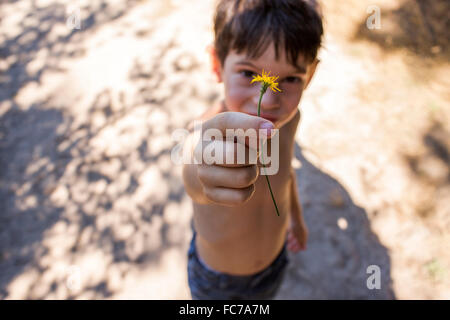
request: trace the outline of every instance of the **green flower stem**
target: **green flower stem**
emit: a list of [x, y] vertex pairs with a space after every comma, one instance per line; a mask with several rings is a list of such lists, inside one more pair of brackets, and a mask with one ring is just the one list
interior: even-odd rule
[[[261, 151], [262, 163], [264, 170], [265, 175], [268, 185], [271, 196], [276, 210], [277, 216], [280, 216], [278, 208], [272, 191], [268, 176], [267, 175], [265, 168], [265, 162], [262, 150], [259, 151]], [[258, 104], [258, 116], [260, 116], [260, 107], [263, 95], [264, 95], [267, 89], [267, 88], [264, 84], [261, 88], [261, 92]]]

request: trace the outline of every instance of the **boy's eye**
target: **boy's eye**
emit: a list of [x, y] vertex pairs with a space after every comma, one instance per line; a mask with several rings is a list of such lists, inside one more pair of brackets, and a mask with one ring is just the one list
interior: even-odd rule
[[245, 77], [250, 78], [251, 78], [256, 75], [256, 73], [248, 70], [243, 70], [239, 73]]
[[285, 82], [290, 83], [299, 83], [303, 80], [301, 78], [297, 77], [287, 77], [286, 79], [285, 77]]

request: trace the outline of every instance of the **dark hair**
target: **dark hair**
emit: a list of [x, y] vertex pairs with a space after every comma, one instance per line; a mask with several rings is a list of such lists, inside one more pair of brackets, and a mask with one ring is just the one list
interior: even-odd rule
[[235, 50], [239, 53], [245, 51], [250, 58], [259, 57], [273, 41], [275, 49], [275, 58], [278, 59], [280, 46], [284, 46], [286, 57], [289, 63], [296, 66], [299, 54], [303, 54], [308, 62], [312, 62], [316, 57], [322, 41], [323, 27], [320, 9], [315, 0], [219, 0], [216, 9], [214, 20], [215, 46], [220, 62], [224, 66], [225, 59], [230, 50]]

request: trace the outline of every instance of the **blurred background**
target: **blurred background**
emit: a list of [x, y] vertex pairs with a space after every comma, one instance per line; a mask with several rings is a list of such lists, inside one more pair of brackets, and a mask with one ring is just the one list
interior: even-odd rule
[[[190, 299], [186, 271], [192, 209], [181, 179], [181, 167], [172, 163], [170, 156], [175, 143], [171, 132], [184, 127], [224, 95], [210, 72], [205, 48], [212, 39], [214, 1], [202, 0], [79, 0], [1, 0], [0, 5], [0, 299]], [[277, 299], [450, 299], [450, 85], [449, 24], [450, 2], [445, 0], [348, 0], [323, 2], [326, 35], [319, 68], [299, 107], [303, 115], [296, 137], [294, 167], [310, 236], [307, 251], [290, 255], [291, 263]], [[368, 288], [369, 266], [379, 266], [381, 288]]]

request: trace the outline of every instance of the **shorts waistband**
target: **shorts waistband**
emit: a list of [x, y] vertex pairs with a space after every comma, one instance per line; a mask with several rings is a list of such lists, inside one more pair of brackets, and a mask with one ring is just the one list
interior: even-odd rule
[[206, 271], [214, 275], [232, 277], [242, 279], [252, 279], [255, 277], [259, 277], [270, 271], [273, 268], [278, 265], [283, 258], [287, 259], [286, 245], [284, 245], [277, 256], [274, 260], [269, 266], [262, 270], [257, 273], [250, 275], [232, 275], [217, 271], [212, 268], [198, 255], [195, 243], [196, 231], [193, 231], [193, 234], [189, 251], [189, 256], [192, 257], [198, 261], [200, 265], [206, 269]]

